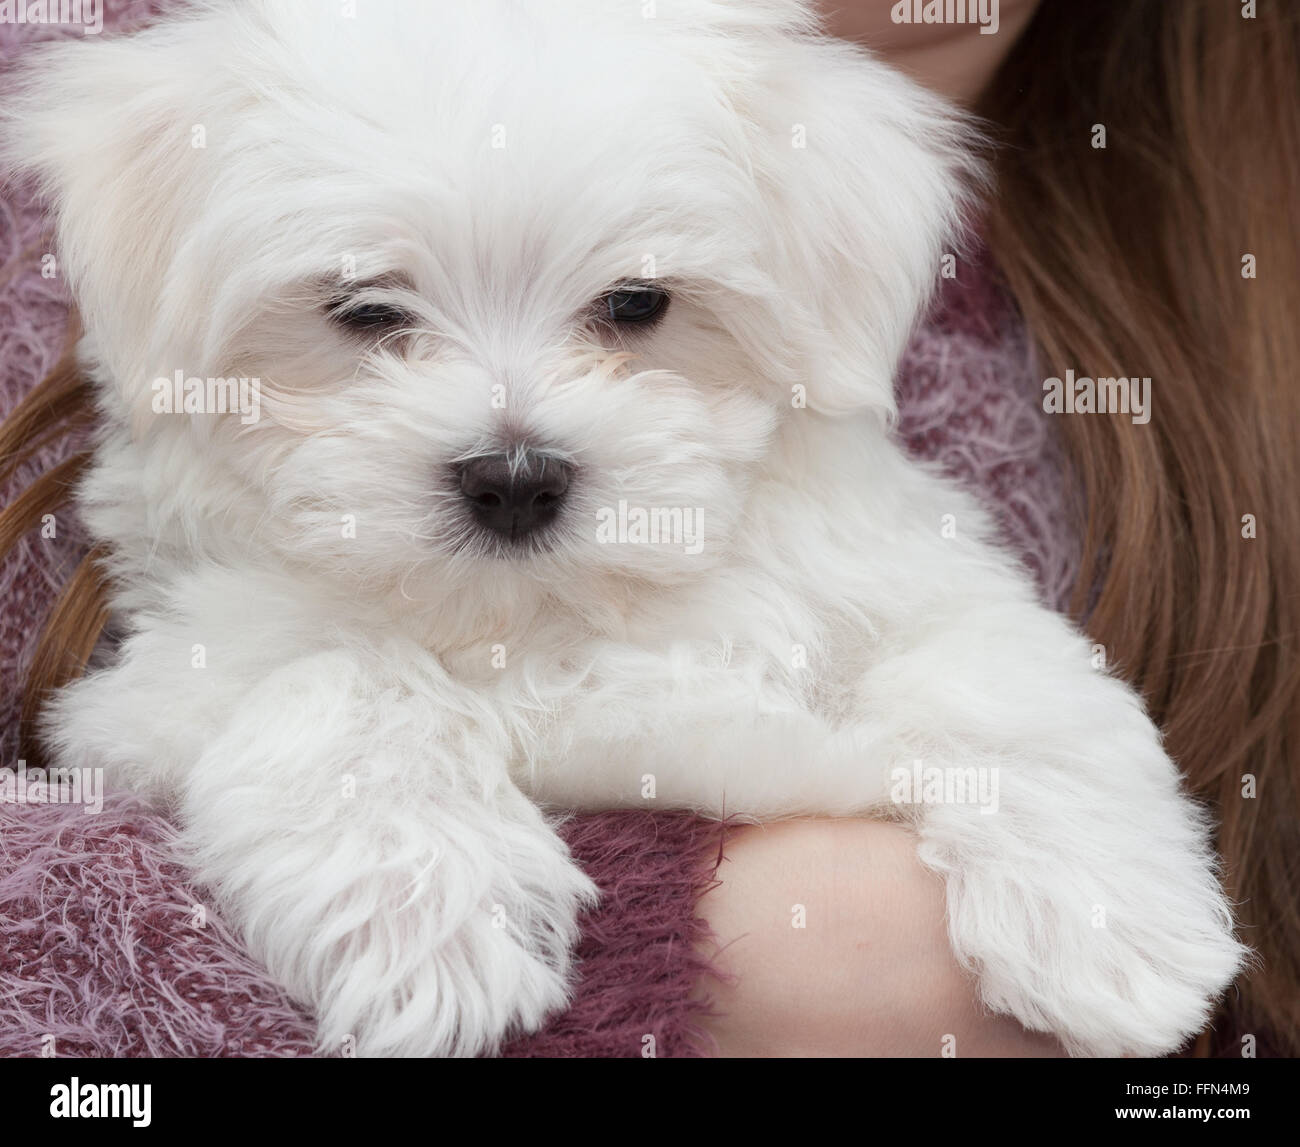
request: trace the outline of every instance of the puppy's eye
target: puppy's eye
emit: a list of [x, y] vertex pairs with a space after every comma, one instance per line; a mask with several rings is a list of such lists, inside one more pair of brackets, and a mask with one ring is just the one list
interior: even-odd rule
[[330, 317], [338, 325], [348, 330], [366, 333], [384, 333], [402, 328], [412, 323], [412, 316], [400, 307], [385, 303], [350, 304], [342, 303], [331, 308]]
[[611, 292], [601, 300], [602, 317], [619, 324], [634, 324], [651, 323], [661, 318], [669, 302], [669, 294], [665, 291], [648, 285], [632, 284]]

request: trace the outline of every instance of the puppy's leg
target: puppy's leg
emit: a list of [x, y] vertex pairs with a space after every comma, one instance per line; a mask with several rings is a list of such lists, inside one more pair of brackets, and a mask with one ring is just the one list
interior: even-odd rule
[[383, 681], [350, 652], [310, 655], [269, 675], [236, 703], [226, 726], [183, 781], [180, 796], [184, 842], [200, 879], [216, 891], [224, 911], [276, 978], [319, 1012], [322, 1047], [338, 1050], [350, 1036], [362, 1055], [469, 1055], [491, 1051], [506, 1032], [536, 1028], [550, 1011], [564, 1004], [578, 910], [595, 892], [544, 818], [507, 778], [497, 738], [466, 708], [455, 709], [415, 672]]
[[[879, 665], [864, 682], [864, 709], [877, 716], [870, 737], [890, 740], [905, 804], [897, 805], [919, 828], [921, 859], [947, 878], [950, 936], [958, 958], [979, 975], [983, 1000], [996, 1011], [1009, 1012], [1031, 1029], [1055, 1032], [1074, 1054], [1155, 1056], [1175, 1050], [1199, 1029], [1242, 963], [1245, 950], [1234, 940], [1230, 910], [1218, 883], [1204, 815], [1180, 790], [1178, 773], [1133, 691], [1091, 665], [1088, 645], [1010, 585], [1005, 600], [968, 601], [927, 628], [928, 637]], [[942, 785], [949, 776], [967, 787], [918, 792], [906, 779], [916, 760]], [[993, 798], [982, 802], [971, 796], [971, 778]]]
[[322, 1045], [337, 1050], [350, 1034], [363, 1054], [468, 1054], [490, 1050], [508, 1029], [535, 1027], [550, 1009], [563, 1005], [577, 912], [595, 893], [547, 822], [505, 775], [509, 742], [499, 712], [451, 681], [433, 657], [370, 623], [365, 638], [343, 633], [344, 608], [269, 572], [204, 567], [155, 597], [167, 606], [131, 616], [131, 631], [114, 664], [61, 691], [49, 708], [45, 739], [60, 765], [107, 766], [110, 782], [168, 798], [180, 816], [182, 843], [229, 918], [276, 977], [320, 1014]]
[[617, 697], [608, 689], [574, 704], [552, 735], [540, 746], [525, 784], [533, 796], [561, 808], [639, 807], [649, 809], [689, 809], [707, 816], [759, 820], [801, 815], [852, 815], [879, 802], [885, 793], [879, 772], [864, 767], [861, 748], [852, 737], [838, 735], [822, 717], [789, 707], [774, 711], [755, 704], [754, 694], [730, 696], [725, 679], [684, 694], [666, 675], [662, 682], [642, 681], [636, 698]]

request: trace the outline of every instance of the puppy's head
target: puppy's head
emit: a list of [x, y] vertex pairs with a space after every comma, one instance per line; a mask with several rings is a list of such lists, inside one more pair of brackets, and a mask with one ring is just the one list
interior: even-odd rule
[[[418, 601], [427, 586], [536, 585], [578, 598], [606, 579], [683, 580], [728, 559], [755, 473], [772, 466], [783, 420], [859, 409], [890, 416], [892, 368], [956, 223], [969, 166], [956, 124], [938, 103], [857, 50], [819, 37], [796, 0], [362, 1], [354, 12], [305, 0], [242, 0], [202, 6], [145, 33], [107, 43], [68, 42], [34, 54], [3, 127], [7, 158], [37, 174], [57, 213], [59, 245], [113, 409], [157, 465], [194, 493], [176, 513], [202, 516], [182, 533], [226, 528], [314, 572], [392, 586]], [[192, 380], [248, 378], [243, 412], [212, 413], [212, 385], [173, 408]]]

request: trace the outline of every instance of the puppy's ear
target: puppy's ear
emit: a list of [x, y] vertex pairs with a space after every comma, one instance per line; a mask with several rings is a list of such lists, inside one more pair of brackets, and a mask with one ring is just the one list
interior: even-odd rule
[[945, 103], [854, 47], [814, 36], [789, 41], [776, 55], [774, 80], [760, 100], [768, 110], [767, 127], [772, 144], [769, 192], [775, 208], [778, 274], [796, 296], [789, 300], [788, 335], [800, 357], [810, 407], [828, 412], [870, 408], [891, 419], [895, 412], [892, 375], [913, 325], [939, 279], [942, 255], [958, 248], [965, 216], [984, 180], [973, 128]]
[[205, 191], [202, 125], [193, 122], [192, 104], [201, 73], [186, 67], [182, 36], [170, 28], [113, 40], [65, 40], [33, 48], [5, 84], [5, 97], [0, 115], [0, 172], [33, 178], [55, 221], [60, 274], [68, 281], [98, 353], [116, 378], [125, 379], [144, 369], [143, 355], [164, 319], [167, 273], [178, 242], [181, 205]]

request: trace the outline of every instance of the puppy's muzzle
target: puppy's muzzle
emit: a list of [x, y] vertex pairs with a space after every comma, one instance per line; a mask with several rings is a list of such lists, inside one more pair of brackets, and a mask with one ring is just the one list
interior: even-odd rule
[[516, 540], [551, 523], [558, 513], [569, 487], [571, 468], [556, 458], [525, 449], [521, 454], [499, 454], [476, 457], [458, 466], [461, 493], [480, 525], [508, 539]]

